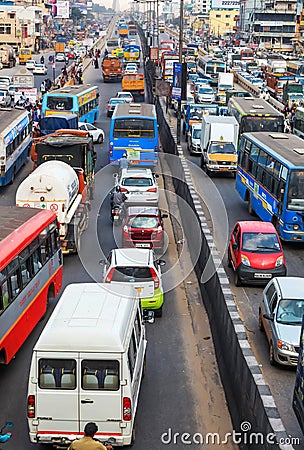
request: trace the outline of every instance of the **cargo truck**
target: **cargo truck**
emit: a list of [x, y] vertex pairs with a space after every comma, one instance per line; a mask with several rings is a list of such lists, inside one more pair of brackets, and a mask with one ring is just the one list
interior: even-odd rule
[[289, 106], [293, 103], [299, 104], [300, 101], [303, 100], [303, 86], [301, 83], [291, 82], [286, 82], [283, 87], [283, 95], [282, 99], [284, 104]]
[[120, 81], [122, 78], [122, 64], [119, 58], [115, 57], [111, 55], [107, 55], [103, 60], [102, 63], [102, 72], [103, 80], [105, 83], [111, 81]]
[[237, 166], [237, 148], [239, 129], [239, 125], [234, 116], [215, 116], [205, 115], [202, 116], [201, 133], [201, 149], [202, 153], [201, 160], [201, 168], [205, 168], [207, 174], [225, 172], [236, 174]]
[[232, 73], [220, 73], [218, 78], [217, 97], [217, 102], [221, 104], [226, 105], [226, 95], [227, 91], [232, 90], [233, 90], [234, 86], [233, 82], [234, 80], [234, 74]]
[[145, 88], [144, 79], [144, 74], [125, 74], [122, 79], [122, 91], [124, 91], [131, 92], [135, 101], [141, 103], [145, 102], [144, 101]]
[[9, 45], [1, 45], [0, 48], [0, 62], [2, 63], [3, 67], [11, 68], [15, 66], [16, 64], [16, 57], [14, 49]]
[[66, 46], [65, 42], [61, 42], [57, 41], [55, 43], [55, 51], [56, 55], [58, 53], [63, 53], [64, 55], [65, 50], [65, 46]]
[[41, 165], [25, 179], [19, 186], [16, 193], [16, 206], [23, 207], [30, 207], [50, 210], [56, 213], [60, 227], [60, 239], [63, 253], [67, 254], [72, 253], [76, 253], [80, 248], [80, 241], [82, 232], [87, 228], [90, 206], [85, 183], [83, 169], [79, 168], [73, 168], [64, 162], [55, 160], [46, 162]]

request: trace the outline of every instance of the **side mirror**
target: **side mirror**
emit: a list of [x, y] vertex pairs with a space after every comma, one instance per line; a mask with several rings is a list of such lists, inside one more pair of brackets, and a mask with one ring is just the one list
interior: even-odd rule
[[166, 265], [166, 261], [162, 260], [158, 260], [157, 262], [159, 266], [165, 266]]
[[143, 319], [145, 323], [154, 323], [155, 319], [154, 312], [152, 311], [144, 311], [143, 315]]
[[154, 174], [155, 178], [159, 178], [159, 174]]
[[232, 247], [234, 250], [237, 250], [238, 246], [235, 242], [234, 244], [233, 242]]
[[164, 218], [168, 218], [168, 214], [162, 214], [162, 216], [160, 217]]
[[273, 322], [274, 320], [274, 315], [272, 314], [270, 315], [265, 313], [264, 315], [263, 313], [263, 316], [264, 318]]
[[105, 259], [101, 259], [100, 261], [99, 259], [99, 264], [101, 265], [105, 265], [106, 264], [106, 260]]

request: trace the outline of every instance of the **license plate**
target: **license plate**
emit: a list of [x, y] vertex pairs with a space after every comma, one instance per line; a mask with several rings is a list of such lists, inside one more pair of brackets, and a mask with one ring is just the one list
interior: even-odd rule
[[272, 276], [271, 274], [263, 273], [255, 273], [254, 276], [254, 278], [259, 278], [266, 279], [264, 278], [268, 279], [273, 277]]
[[227, 171], [229, 169], [227, 168], [220, 168], [220, 171]]
[[135, 247], [140, 248], [150, 248], [150, 244], [148, 243], [137, 243], [136, 242]]
[[144, 193], [141, 191], [131, 191], [130, 194], [132, 195], [133, 194], [137, 195], [141, 195]]

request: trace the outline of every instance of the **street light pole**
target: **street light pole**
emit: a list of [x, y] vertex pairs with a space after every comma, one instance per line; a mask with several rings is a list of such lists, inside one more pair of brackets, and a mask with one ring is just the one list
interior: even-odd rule
[[[180, 13], [179, 34], [179, 63], [182, 63], [183, 41], [183, 16], [184, 0], [180, 0]], [[181, 99], [178, 100], [177, 121], [177, 145], [180, 145], [181, 141]], [[183, 86], [182, 89], [183, 91]]]

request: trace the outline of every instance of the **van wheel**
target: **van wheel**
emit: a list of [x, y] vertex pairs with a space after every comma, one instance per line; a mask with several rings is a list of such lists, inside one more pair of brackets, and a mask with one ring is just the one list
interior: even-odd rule
[[230, 252], [228, 249], [227, 264], [229, 268], [232, 268], [231, 257]]

